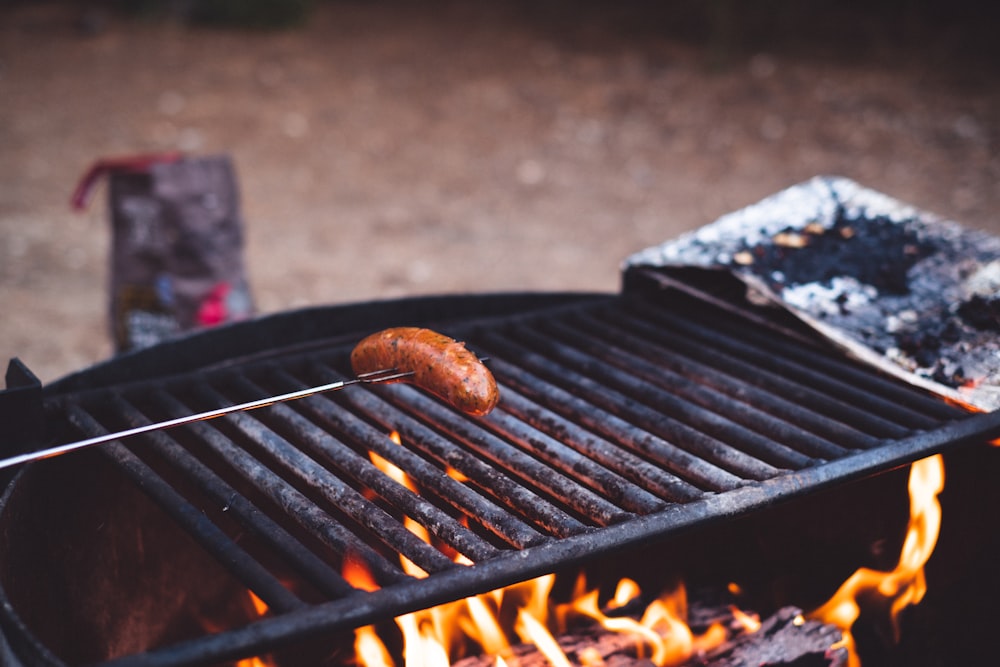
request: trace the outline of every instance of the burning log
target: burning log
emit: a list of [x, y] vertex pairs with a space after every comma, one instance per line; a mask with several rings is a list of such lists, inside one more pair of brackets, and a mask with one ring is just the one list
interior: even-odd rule
[[840, 642], [841, 631], [834, 626], [803, 618], [800, 611], [793, 607], [784, 607], [764, 621], [756, 632], [739, 635], [704, 658], [691, 661], [690, 665], [705, 665], [709, 667], [738, 667], [748, 665], [758, 665], [764, 667], [775, 665], [811, 665], [827, 667], [843, 667], [848, 664], [847, 651], [844, 647], [832, 648]]
[[[691, 611], [693, 617], [698, 617], [707, 627], [719, 623], [730, 630], [730, 637], [715, 648], [699, 653], [683, 663], [683, 667], [721, 667], [811, 665], [818, 667], [843, 667], [849, 663], [845, 647], [833, 648], [841, 641], [841, 631], [835, 626], [803, 618], [802, 611], [794, 607], [781, 608], [757, 626], [749, 629], [738, 617], [739, 612], [731, 607], [695, 607]], [[654, 667], [646, 649], [636, 634], [612, 632], [594, 622], [557, 638], [558, 645], [571, 664], [589, 667]], [[504, 662], [519, 667], [551, 667], [551, 660], [534, 645], [519, 644], [513, 647]], [[494, 667], [498, 664], [495, 655], [477, 655], [455, 662], [452, 667]]]

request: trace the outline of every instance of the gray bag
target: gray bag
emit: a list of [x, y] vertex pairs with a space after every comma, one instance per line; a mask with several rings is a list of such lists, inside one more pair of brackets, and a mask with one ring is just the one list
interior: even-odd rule
[[146, 347], [190, 330], [247, 318], [253, 314], [253, 304], [243, 262], [243, 226], [236, 175], [229, 156], [191, 157], [165, 153], [98, 160], [84, 176], [73, 198], [74, 207], [82, 208], [94, 183], [105, 173], [109, 180], [109, 208], [112, 230], [110, 297], [110, 324], [117, 352]]

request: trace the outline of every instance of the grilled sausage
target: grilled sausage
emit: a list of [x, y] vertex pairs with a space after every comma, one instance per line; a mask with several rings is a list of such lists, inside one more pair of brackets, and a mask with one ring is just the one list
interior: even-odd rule
[[413, 376], [407, 380], [444, 400], [454, 407], [472, 415], [481, 416], [490, 412], [499, 401], [499, 394], [494, 376], [463, 343], [428, 329], [412, 327], [399, 327], [384, 330], [368, 336], [357, 344], [351, 355], [352, 368], [357, 375], [388, 369], [395, 369], [399, 372], [413, 372]]

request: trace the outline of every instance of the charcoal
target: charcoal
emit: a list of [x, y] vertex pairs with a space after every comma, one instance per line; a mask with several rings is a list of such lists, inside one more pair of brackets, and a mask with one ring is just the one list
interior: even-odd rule
[[746, 284], [752, 301], [774, 303], [785, 308], [852, 355], [910, 383], [972, 407], [990, 411], [1000, 408], [1000, 238], [924, 212], [841, 177], [816, 177], [678, 238], [628, 257], [625, 268], [654, 267], [664, 271], [698, 268], [726, 270]]

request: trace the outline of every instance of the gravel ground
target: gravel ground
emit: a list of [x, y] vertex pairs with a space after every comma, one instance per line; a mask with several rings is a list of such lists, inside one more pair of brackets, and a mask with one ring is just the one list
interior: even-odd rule
[[419, 294], [537, 290], [617, 290], [621, 259], [817, 174], [838, 174], [964, 224], [1000, 233], [1000, 83], [989, 24], [996, 18], [962, 17], [960, 3], [944, 17], [927, 8], [903, 11], [904, 3], [882, 3], [879, 10], [830, 10], [811, 18], [781, 2], [750, 3], [767, 15], [742, 15], [723, 2], [711, 17], [694, 11], [691, 3], [417, 2], [325, 2], [304, 27], [278, 32], [192, 28], [174, 20], [137, 20], [60, 3], [20, 3], [0, 5], [0, 360], [17, 355], [46, 382], [106, 358], [112, 349], [105, 322], [109, 236], [102, 191], [84, 214], [70, 212], [67, 199], [80, 173], [98, 156], [171, 149], [232, 155], [239, 173], [247, 228], [246, 259], [259, 312]]

